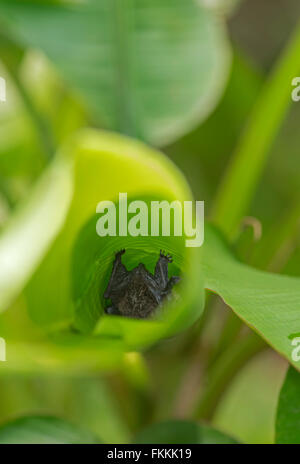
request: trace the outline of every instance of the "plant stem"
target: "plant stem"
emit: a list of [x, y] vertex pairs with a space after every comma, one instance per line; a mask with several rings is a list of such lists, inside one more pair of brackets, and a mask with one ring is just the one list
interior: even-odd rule
[[53, 136], [48, 123], [38, 110], [19, 77], [17, 71], [11, 66], [6, 62], [6, 68], [18, 91], [21, 97], [26, 108], [28, 114], [37, 130], [37, 133], [39, 137], [43, 151], [48, 160], [52, 158], [54, 154], [56, 149]]
[[118, 399], [120, 410], [131, 430], [134, 433], [149, 422], [152, 416], [154, 408], [152, 385], [150, 374], [148, 367], [142, 354], [134, 352], [124, 354], [124, 359], [119, 371], [114, 373], [107, 379], [111, 388], [113, 389]]
[[134, 113], [132, 106], [130, 75], [130, 54], [129, 50], [130, 46], [129, 36], [130, 20], [130, 16], [128, 13], [130, 7], [122, 0], [113, 0], [112, 5], [115, 20], [116, 60], [116, 93], [117, 97], [116, 102], [116, 106], [118, 117], [118, 128], [121, 133], [134, 137], [138, 137], [137, 129], [135, 121]]
[[213, 220], [230, 238], [234, 238], [239, 224], [251, 201], [267, 160], [270, 148], [284, 119], [287, 110], [291, 102], [291, 81], [300, 72], [300, 26], [298, 25], [294, 34], [281, 56], [270, 77], [265, 84], [254, 107], [247, 127], [241, 138], [239, 145], [216, 198], [213, 214]]
[[254, 333], [250, 333], [238, 342], [232, 345], [221, 355], [208, 373], [208, 378], [207, 387], [202, 395], [200, 400], [196, 406], [195, 413], [195, 418], [207, 419], [211, 419], [215, 411], [219, 401], [224, 392], [235, 375], [243, 365], [256, 354], [266, 347], [266, 345], [264, 341]]
[[234, 343], [241, 329], [243, 323], [233, 311], [228, 308], [228, 312], [226, 320], [221, 334], [217, 344], [212, 351], [209, 361], [210, 366], [228, 347], [232, 343]]
[[251, 263], [264, 269], [267, 269], [273, 272], [278, 272], [283, 266], [282, 260], [285, 261], [289, 256], [291, 251], [295, 248], [300, 230], [300, 200], [298, 197], [292, 206], [283, 217], [280, 218], [270, 229], [269, 233], [265, 235], [257, 247]]
[[48, 159], [50, 159], [54, 156], [55, 150], [55, 145], [53, 137], [48, 124], [37, 109], [28, 93], [20, 80], [17, 75], [12, 75], [13, 78], [25, 105], [28, 113], [32, 120], [37, 130], [41, 143], [44, 152]]

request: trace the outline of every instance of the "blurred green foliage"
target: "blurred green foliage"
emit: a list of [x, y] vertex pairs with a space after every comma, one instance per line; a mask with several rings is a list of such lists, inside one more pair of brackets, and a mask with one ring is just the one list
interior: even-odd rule
[[[299, 177], [300, 167], [297, 129], [300, 106], [290, 106], [291, 77], [300, 73], [298, 24], [293, 35], [290, 17], [298, 17], [299, 7], [291, 0], [283, 7], [278, 0], [272, 2], [272, 33], [270, 40], [254, 31], [271, 18], [261, 2], [200, 1], [100, 1], [0, 0], [0, 73], [7, 81], [7, 102], [0, 104], [0, 303], [0, 336], [7, 340], [7, 362], [0, 365], [0, 423], [25, 415], [35, 417], [12, 422], [0, 430], [0, 442], [122, 442], [156, 440], [199, 442], [233, 442], [230, 438], [195, 421], [204, 419], [242, 442], [273, 442], [276, 402], [286, 363], [272, 350], [272, 369], [263, 369], [271, 350], [262, 339], [247, 328], [254, 329], [275, 350], [295, 365], [290, 369], [280, 396], [276, 429], [277, 442], [296, 442], [299, 417], [296, 396], [299, 364], [291, 359], [290, 333], [300, 331], [299, 278]], [[125, 247], [121, 240], [101, 242], [92, 233], [96, 203], [104, 199], [115, 199], [120, 190], [133, 196], [188, 199], [205, 199], [207, 214], [231, 240], [231, 250], [220, 232], [208, 225], [203, 250], [191, 250], [174, 240], [127, 241], [129, 265], [135, 265], [135, 252], [151, 268], [157, 248], [167, 248], [187, 278], [180, 288], [181, 301], [168, 307], [162, 320], [142, 321], [103, 316], [99, 288], [106, 283], [113, 249]], [[108, 128], [159, 146], [166, 156], [141, 143], [103, 130]], [[222, 297], [209, 295], [204, 309], [204, 286]], [[263, 273], [254, 268], [293, 275], [297, 278]], [[36, 415], [62, 417], [67, 423], [45, 418]], [[176, 416], [186, 421], [168, 421]], [[81, 130], [88, 125], [97, 129]]]
[[278, 407], [278, 411], [276, 423], [276, 443], [281, 444], [300, 444], [300, 439], [299, 427], [300, 421], [300, 408], [299, 393], [300, 381], [299, 372], [292, 368], [289, 369], [280, 393]]

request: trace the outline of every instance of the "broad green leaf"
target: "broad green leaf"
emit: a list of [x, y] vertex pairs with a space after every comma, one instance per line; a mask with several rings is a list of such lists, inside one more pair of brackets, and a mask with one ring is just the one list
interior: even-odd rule
[[234, 444], [238, 442], [236, 440], [224, 434], [217, 430], [205, 425], [201, 425], [197, 423], [177, 420], [168, 421], [152, 425], [141, 431], [134, 439], [133, 443], [143, 444], [225, 444]]
[[34, 417], [26, 417], [15, 420], [0, 427], [0, 443], [3, 444], [84, 444], [99, 443], [98, 439], [90, 433], [80, 428], [60, 419], [52, 417]]
[[5, 309], [22, 289], [48, 249], [51, 242], [57, 234], [63, 222], [69, 205], [71, 194], [71, 169], [69, 160], [58, 157], [52, 165], [45, 172], [25, 202], [11, 218], [7, 225], [0, 235], [0, 311]]
[[289, 360], [296, 368], [300, 368], [300, 364], [292, 359], [292, 352], [293, 348], [291, 344], [290, 335], [298, 331], [300, 327], [300, 279], [296, 278], [273, 274], [257, 270], [241, 263], [233, 256], [220, 233], [212, 227], [207, 227], [206, 238], [203, 250], [202, 264], [206, 287], [219, 295], [234, 311], [242, 320], [259, 334], [276, 350]]
[[[94, 330], [95, 335], [125, 340], [128, 348], [144, 346], [188, 326], [198, 318], [203, 310], [204, 288], [200, 270], [200, 248], [186, 248], [181, 237], [119, 237], [100, 238], [96, 231], [96, 205], [103, 200], [118, 201], [119, 192], [128, 192], [128, 198], [151, 198], [185, 200], [193, 199], [183, 176], [168, 159], [139, 142], [118, 135], [92, 130], [86, 130], [79, 133], [61, 151], [61, 156], [74, 159], [73, 184], [73, 196], [64, 226], [48, 254], [29, 284], [26, 292], [30, 316], [39, 326], [49, 329], [53, 329], [73, 324], [82, 332], [89, 333]], [[161, 248], [174, 252], [173, 274], [181, 269], [184, 277], [178, 287], [179, 299], [166, 307], [163, 316], [155, 320], [139, 320], [103, 315], [102, 296], [110, 273], [115, 251], [122, 248], [129, 249], [125, 261], [131, 266], [143, 261], [152, 268]]]
[[165, 144], [177, 138], [206, 117], [216, 105], [226, 82], [229, 64], [229, 51], [223, 21], [200, 3], [193, 0], [145, 0], [141, 1], [117, 0], [87, 0], [83, 2], [56, 4], [47, 2], [8, 0], [0, 0], [0, 18], [17, 41], [23, 45], [42, 50], [56, 66], [67, 83], [81, 95], [97, 120], [108, 128], [134, 135], [155, 144]]
[[300, 373], [296, 370], [290, 367], [280, 393], [276, 421], [276, 443], [281, 444], [300, 444]]

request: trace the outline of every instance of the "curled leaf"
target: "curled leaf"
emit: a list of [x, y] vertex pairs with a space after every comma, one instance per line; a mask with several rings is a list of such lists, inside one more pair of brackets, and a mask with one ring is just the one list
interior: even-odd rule
[[[162, 337], [170, 335], [190, 325], [201, 315], [204, 303], [204, 288], [200, 270], [200, 249], [185, 247], [185, 237], [130, 237], [98, 237], [96, 229], [96, 207], [100, 201], [107, 200], [118, 202], [119, 192], [126, 192], [129, 198], [149, 199], [192, 200], [192, 196], [184, 178], [174, 165], [161, 154], [134, 140], [113, 134], [91, 130], [86, 130], [81, 132], [61, 150], [61, 155], [73, 160], [73, 196], [64, 226], [48, 254], [27, 288], [27, 296], [30, 316], [39, 325], [48, 330], [64, 326], [75, 326], [79, 331], [105, 337], [122, 339], [126, 347], [133, 348], [147, 345]], [[171, 273], [181, 273], [185, 277], [178, 287], [179, 299], [169, 303], [160, 317], [154, 320], [135, 320], [122, 317], [103, 315], [103, 294], [108, 280], [115, 251], [124, 248], [129, 250], [125, 257], [129, 266], [142, 262], [152, 270], [160, 249], [164, 249], [174, 255], [174, 261], [171, 267]]]

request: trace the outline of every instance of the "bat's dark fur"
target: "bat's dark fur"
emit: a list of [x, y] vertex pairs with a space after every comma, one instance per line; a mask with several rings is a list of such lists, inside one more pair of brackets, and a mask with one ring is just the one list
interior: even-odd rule
[[111, 305], [105, 309], [107, 314], [114, 314], [137, 318], [147, 318], [151, 316], [164, 299], [170, 295], [172, 288], [181, 278], [174, 276], [168, 279], [168, 264], [172, 262], [172, 257], [168, 254], [164, 254], [161, 250], [155, 269], [154, 275], [149, 272], [141, 262], [133, 271], [128, 271], [122, 262], [121, 258], [125, 251], [124, 249], [116, 253], [111, 276], [106, 290], [103, 297], [111, 300]]

